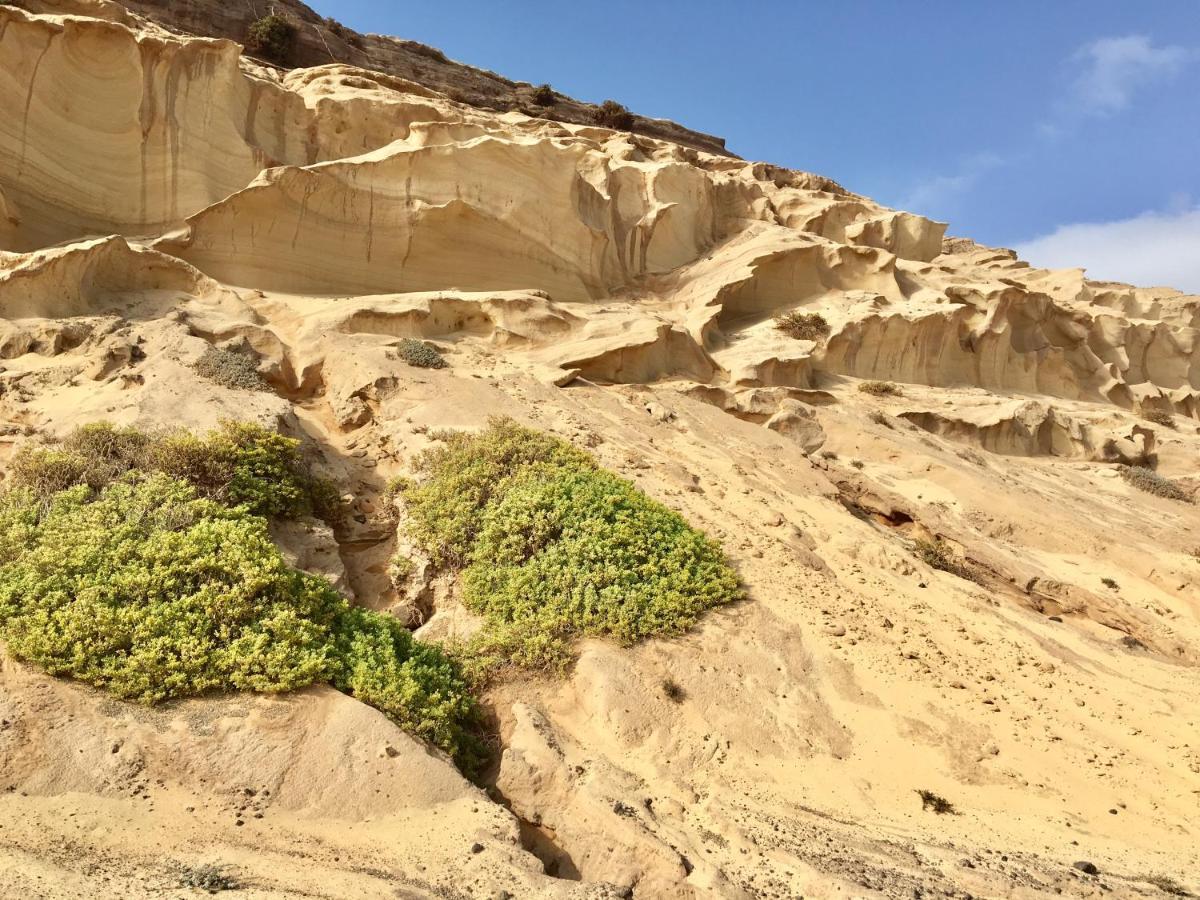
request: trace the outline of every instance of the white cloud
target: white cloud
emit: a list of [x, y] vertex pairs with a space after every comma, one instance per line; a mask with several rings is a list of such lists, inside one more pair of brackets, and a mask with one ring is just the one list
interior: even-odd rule
[[917, 183], [900, 203], [900, 208], [928, 215], [946, 216], [955, 202], [989, 172], [1006, 164], [1005, 159], [994, 153], [980, 153], [963, 161], [954, 174], [935, 176]]
[[1072, 99], [1080, 111], [1090, 115], [1107, 116], [1127, 109], [1137, 91], [1177, 75], [1194, 54], [1191, 50], [1177, 46], [1155, 46], [1145, 34], [1100, 39], [1086, 45], [1074, 54], [1073, 61], [1084, 65], [1073, 83]]
[[1022, 243], [1015, 248], [1020, 257], [1041, 268], [1086, 268], [1090, 278], [1125, 282], [1140, 286], [1168, 286], [1192, 293], [1200, 293], [1200, 206], [1174, 212], [1147, 212], [1132, 218], [1108, 222], [1060, 225], [1053, 233]]

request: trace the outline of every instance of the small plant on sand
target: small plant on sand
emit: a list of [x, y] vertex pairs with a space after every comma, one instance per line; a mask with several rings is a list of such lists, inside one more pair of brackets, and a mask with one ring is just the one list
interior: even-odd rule
[[631, 130], [634, 123], [634, 116], [628, 109], [621, 104], [611, 99], [605, 101], [593, 111], [592, 116], [595, 124], [615, 130], [626, 131]]
[[667, 678], [662, 681], [661, 687], [664, 696], [672, 702], [678, 704], [683, 702], [687, 696], [686, 691], [673, 679]]
[[225, 867], [209, 864], [197, 866], [185, 866], [180, 869], [179, 886], [200, 889], [213, 894], [224, 891], [238, 890], [241, 886], [237, 879], [226, 871]]
[[441, 369], [446, 368], [448, 364], [439, 351], [425, 342], [415, 339], [409, 338], [401, 341], [397, 348], [397, 352], [401, 359], [410, 365], [418, 368]]
[[1176, 427], [1174, 418], [1171, 413], [1160, 409], [1151, 408], [1140, 411], [1141, 417], [1147, 421], [1172, 429]]
[[256, 391], [267, 391], [269, 387], [259, 372], [257, 361], [246, 354], [210, 346], [193, 367], [197, 374], [226, 388]]
[[422, 480], [404, 490], [409, 534], [436, 564], [463, 567], [464, 603], [488, 623], [467, 650], [483, 674], [506, 663], [559, 672], [569, 664], [571, 644], [578, 635], [607, 636], [629, 645], [649, 636], [677, 634], [692, 626], [706, 609], [741, 598], [740, 582], [718, 546], [674, 512], [645, 496], [634, 485], [598, 467], [590, 455], [557, 438], [521, 426], [510, 420], [497, 419], [483, 432], [451, 434], [415, 461]]
[[894, 431], [894, 426], [892, 418], [880, 411], [874, 409], [868, 416], [869, 421], [887, 428]]
[[861, 383], [857, 386], [859, 391], [873, 396], [902, 396], [902, 391], [898, 386], [891, 382], [879, 381], [866, 381]]
[[247, 30], [245, 44], [247, 50], [268, 60], [286, 66], [291, 65], [293, 58], [297, 33], [296, 27], [288, 18], [275, 14], [270, 14], [251, 23]]
[[1101, 583], [1107, 588], [1111, 590], [1119, 590], [1119, 584], [1113, 579], [1109, 577], [1101, 578]]
[[1119, 473], [1123, 479], [1137, 489], [1163, 498], [1183, 502], [1192, 502], [1192, 496], [1175, 482], [1162, 476], [1150, 469], [1138, 466], [1122, 466]]
[[535, 87], [530, 98], [538, 105], [544, 107], [552, 106], [556, 100], [556, 96], [554, 91], [548, 82]]
[[924, 789], [920, 789], [915, 792], [920, 796], [922, 803], [922, 811], [931, 810], [937, 814], [941, 815], [946, 814], [956, 814], [956, 810], [954, 806], [950, 801], [931, 791]]
[[797, 311], [792, 311], [775, 318], [774, 325], [776, 329], [795, 339], [817, 341], [829, 334], [830, 327], [826, 319], [820, 313], [804, 313]]
[[977, 581], [978, 579], [974, 572], [964, 564], [942, 540], [936, 538], [932, 540], [917, 540], [914, 547], [914, 551], [921, 560], [934, 569], [946, 572], [969, 581]]

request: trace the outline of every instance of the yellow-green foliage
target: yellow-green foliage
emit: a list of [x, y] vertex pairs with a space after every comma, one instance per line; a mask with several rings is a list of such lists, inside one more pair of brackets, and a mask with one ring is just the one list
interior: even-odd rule
[[487, 619], [487, 626], [469, 649], [484, 670], [503, 661], [545, 668], [560, 668], [568, 658], [571, 639], [578, 635], [606, 635], [628, 644], [651, 635], [678, 633], [694, 624], [704, 610], [741, 597], [738, 580], [718, 546], [677, 514], [645, 496], [635, 486], [598, 467], [589, 455], [554, 437], [500, 419], [480, 434], [456, 434], [417, 461], [425, 480], [403, 492], [411, 516], [410, 533], [437, 561], [464, 564], [464, 603]]
[[11, 467], [11, 484], [30, 490], [43, 500], [68, 487], [84, 484], [97, 491], [128, 471], [159, 472], [188, 481], [205, 497], [234, 505], [245, 505], [252, 513], [292, 518], [315, 512], [327, 513], [337, 504], [327, 484], [311, 476], [303, 460], [298, 441], [250, 423], [227, 422], [203, 437], [182, 431], [152, 434], [132, 428], [118, 428], [104, 421], [80, 427], [57, 448], [26, 448], [16, 455]]
[[[277, 693], [327, 681], [383, 711], [403, 728], [447, 751], [468, 769], [478, 760], [477, 707], [458, 665], [435, 646], [419, 643], [391, 616], [353, 607], [322, 579], [290, 568], [270, 539], [267, 520], [251, 512], [249, 504], [230, 506], [204, 496], [198, 486], [166, 473], [131, 470], [96, 488], [83, 481], [46, 497], [22, 486], [0, 495], [0, 635], [11, 653], [56, 675], [69, 676], [124, 698], [150, 703], [213, 691], [243, 690]], [[272, 468], [252, 453], [241, 464], [261, 478]]]

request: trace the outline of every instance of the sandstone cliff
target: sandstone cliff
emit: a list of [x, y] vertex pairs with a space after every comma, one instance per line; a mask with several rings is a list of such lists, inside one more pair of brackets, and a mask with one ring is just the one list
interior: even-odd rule
[[[431, 638], [453, 635], [471, 623], [445, 578], [399, 594], [385, 572], [399, 540], [384, 489], [443, 428], [476, 428], [497, 412], [570, 439], [720, 540], [744, 577], [749, 600], [713, 614], [687, 636], [632, 646], [589, 641], [568, 678], [504, 681], [489, 694], [500, 748], [482, 789], [375, 711], [324, 688], [287, 696], [201, 699], [153, 710], [123, 704], [4, 659], [0, 684], [0, 890], [6, 896], [141, 896], [179, 890], [179, 866], [218, 862], [236, 869], [249, 897], [662, 897], [1163, 896], [1163, 884], [1198, 889], [1200, 518], [1195, 505], [1136, 490], [1120, 467], [1151, 467], [1190, 497], [1200, 488], [1200, 298], [1031, 268], [1007, 252], [944, 237], [946, 225], [877, 204], [819, 176], [730, 158], [714, 140], [657, 122], [633, 134], [593, 126], [564, 99], [551, 119], [461, 102], [448, 89], [474, 90], [503, 107], [525, 89], [379, 36], [332, 48], [332, 62], [305, 36], [301, 69], [281, 71], [246, 58], [234, 42], [249, 13], [212, 5], [130, 2], [157, 25], [108, 0], [0, 3], [0, 466], [20, 447], [91, 421], [203, 428], [228, 418], [259, 420], [302, 438], [346, 493], [347, 523], [335, 534], [316, 526], [279, 536], [299, 565], [324, 572], [358, 603], [398, 613]], [[214, 345], [252, 354], [270, 391], [242, 392], [200, 378], [192, 366]], [[438, 347], [449, 368], [413, 369], [396, 357], [406, 337]], [[948, 797], [958, 814], [926, 810], [917, 791]], [[800, 338], [777, 326], [785, 315], [810, 316]]]

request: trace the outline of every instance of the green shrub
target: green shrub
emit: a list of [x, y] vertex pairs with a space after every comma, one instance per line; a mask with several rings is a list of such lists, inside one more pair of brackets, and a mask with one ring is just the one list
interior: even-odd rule
[[589, 455], [558, 439], [503, 420], [494, 420], [485, 432], [454, 435], [416, 460], [425, 480], [404, 490], [411, 536], [436, 562], [464, 565], [464, 604], [485, 617], [487, 625], [467, 649], [479, 671], [505, 662], [558, 671], [570, 662], [570, 645], [577, 635], [604, 635], [628, 644], [652, 635], [679, 633], [694, 624], [704, 610], [742, 597], [738, 581], [718, 546], [672, 511], [645, 496], [631, 484], [598, 467]]
[[439, 369], [446, 368], [448, 364], [438, 350], [422, 341], [409, 338], [401, 341], [397, 350], [399, 357], [412, 366], [422, 368]]
[[247, 50], [266, 59], [286, 66], [292, 63], [297, 33], [296, 27], [288, 18], [275, 14], [271, 14], [257, 20], [249, 25], [246, 36], [245, 45]]
[[600, 106], [595, 108], [592, 113], [593, 121], [598, 125], [616, 130], [627, 131], [632, 129], [634, 122], [634, 116], [626, 107], [611, 99], [603, 102]]
[[1122, 466], [1119, 473], [1123, 479], [1134, 487], [1145, 492], [1168, 499], [1184, 502], [1192, 502], [1192, 496], [1175, 482], [1162, 476], [1150, 469], [1137, 466]]
[[193, 367], [197, 374], [217, 384], [232, 389], [259, 391], [266, 391], [270, 388], [259, 372], [257, 362], [245, 353], [235, 352], [210, 346]]
[[271, 540], [266, 520], [241, 506], [231, 508], [201, 496], [190, 483], [159, 473], [145, 475], [134, 471], [96, 492], [82, 484], [66, 489], [44, 504], [27, 488], [0, 494], [0, 634], [14, 657], [105, 690], [118, 697], [150, 703], [214, 691], [281, 692], [327, 681], [380, 709], [403, 728], [435, 744], [468, 768], [478, 761], [477, 708], [457, 664], [436, 647], [417, 642], [394, 618], [351, 606], [324, 579], [291, 569]]
[[878, 381], [865, 381], [858, 385], [858, 391], [874, 396], [902, 396], [902, 391], [898, 386], [890, 382]]
[[407, 482], [397, 486], [405, 500], [409, 515], [408, 532], [437, 565], [465, 565], [486, 508], [503, 494], [507, 484], [525, 467], [534, 464], [572, 468], [594, 466], [590, 456], [557, 438], [519, 426], [510, 419], [493, 420], [487, 430], [478, 434], [460, 432], [443, 435], [442, 443], [423, 452], [415, 461], [415, 470], [426, 477], [420, 483]]
[[826, 319], [820, 313], [802, 313], [798, 311], [793, 311], [779, 316], [774, 320], [775, 328], [793, 338], [797, 339], [818, 341], [830, 332], [830, 327]]
[[544, 107], [552, 106], [556, 101], [556, 95], [550, 84], [545, 83], [535, 87], [530, 98], [538, 105]]
[[251, 512], [262, 515], [295, 518], [315, 512], [333, 513], [337, 508], [332, 487], [311, 475], [301, 456], [299, 441], [250, 423], [227, 422], [203, 437], [180, 431], [154, 434], [101, 422], [80, 427], [57, 448], [22, 448], [10, 466], [11, 485], [32, 491], [42, 502], [71, 485], [85, 485], [98, 491], [128, 471], [161, 472], [191, 483], [204, 497], [236, 505], [245, 504]]

